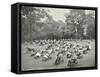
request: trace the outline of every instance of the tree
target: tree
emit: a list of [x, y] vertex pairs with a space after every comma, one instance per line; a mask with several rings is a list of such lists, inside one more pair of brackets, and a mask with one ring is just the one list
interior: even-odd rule
[[86, 19], [86, 24], [88, 25], [87, 30], [87, 37], [91, 39], [95, 39], [95, 12], [93, 11], [91, 11], [87, 14]]
[[68, 29], [69, 34], [74, 35], [74, 38], [81, 38], [79, 39], [83, 38], [83, 29], [85, 28], [83, 28], [85, 17], [85, 10], [82, 10], [78, 9], [80, 10], [75, 9], [71, 9], [70, 12], [70, 14], [66, 16], [66, 20], [64, 21], [66, 21], [66, 25], [69, 30]]
[[43, 22], [40, 20], [46, 17], [47, 15], [46, 11], [43, 9], [41, 9], [33, 7], [29, 7], [23, 6], [21, 9], [21, 17], [22, 23], [21, 21], [22, 27], [22, 39], [23, 41], [27, 40], [25, 41], [30, 41], [34, 39], [34, 38], [39, 36], [38, 34], [37, 36], [37, 32], [39, 34], [40, 33], [39, 30], [41, 27], [42, 25], [43, 27]]

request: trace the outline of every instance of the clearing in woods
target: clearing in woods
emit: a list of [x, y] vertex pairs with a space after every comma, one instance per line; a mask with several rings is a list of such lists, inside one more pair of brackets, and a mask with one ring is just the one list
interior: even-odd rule
[[[59, 65], [54, 65], [55, 61], [57, 57], [58, 56], [56, 56], [58, 52], [56, 52], [53, 54], [52, 55], [52, 59], [47, 61], [42, 61], [42, 59], [41, 58], [37, 59], [33, 59], [35, 58], [32, 56], [29, 55], [31, 54], [26, 54], [27, 50], [27, 47], [33, 47], [35, 49], [42, 50], [46, 48], [48, 46], [46, 45], [42, 45], [40, 46], [36, 44], [27, 44], [27, 45], [24, 43], [22, 43], [21, 51], [22, 49], [21, 54], [21, 58], [22, 64], [21, 62], [22, 66], [21, 64], [21, 70], [24, 70], [22, 71], [27, 70], [36, 70], [51, 69], [57, 69], [61, 68], [59, 69], [64, 68], [71, 68], [67, 66], [68, 62], [68, 60], [65, 56], [64, 59], [64, 63], [63, 63]], [[87, 44], [87, 41], [90, 41], [91, 44], [92, 48], [86, 55], [83, 55], [83, 58], [78, 60], [78, 65], [74, 67], [90, 67], [95, 66], [95, 42], [93, 39], [91, 42], [90, 40], [84, 41], [85, 40], [79, 42], [80, 45], [83, 45]], [[77, 44], [75, 41], [68, 41], [68, 43], [72, 43]]]

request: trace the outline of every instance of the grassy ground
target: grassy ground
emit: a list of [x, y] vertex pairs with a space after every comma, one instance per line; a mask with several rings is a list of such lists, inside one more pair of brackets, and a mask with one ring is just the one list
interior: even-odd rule
[[[48, 46], [47, 45], [41, 46], [35, 45], [37, 44], [32, 45], [28, 45], [22, 44], [22, 50], [21, 55], [22, 63], [21, 68], [22, 66], [22, 70], [36, 70], [40, 69], [38, 70], [43, 69], [51, 69], [66, 68], [70, 68], [66, 65], [68, 64], [68, 60], [65, 56], [64, 59], [64, 63], [63, 63], [59, 65], [54, 65], [54, 63], [57, 57], [56, 56], [58, 52], [57, 52], [53, 54], [52, 55], [52, 59], [47, 61], [42, 61], [41, 58], [37, 59], [33, 59], [35, 58], [32, 56], [29, 55], [31, 54], [26, 54], [27, 50], [26, 47], [27, 49], [27, 45], [29, 48], [29, 46], [40, 50], [44, 49]], [[95, 65], [95, 42], [93, 41], [91, 42], [92, 48], [88, 53], [89, 54], [84, 55], [83, 58], [78, 60], [79, 62], [77, 66], [74, 67], [91, 67]], [[84, 45], [88, 42], [86, 41], [85, 41], [78, 42], [82, 45]], [[68, 42], [72, 43], [76, 43], [73, 41], [68, 41]]]

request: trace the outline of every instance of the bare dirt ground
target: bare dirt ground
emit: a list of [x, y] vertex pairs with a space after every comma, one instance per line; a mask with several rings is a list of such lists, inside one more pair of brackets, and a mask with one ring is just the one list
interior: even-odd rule
[[[42, 46], [34, 45], [28, 45], [22, 44], [21, 58], [22, 62], [21, 65], [22, 63], [21, 68], [24, 72], [25, 69], [25, 71], [30, 70], [36, 70], [49, 69], [53, 69], [66, 68], [70, 68], [66, 65], [68, 64], [68, 60], [65, 56], [64, 61], [65, 62], [59, 65], [54, 65], [54, 63], [57, 57], [57, 55], [56, 57], [57, 53], [52, 54], [52, 59], [47, 61], [42, 61], [41, 58], [37, 59], [33, 59], [35, 58], [32, 56], [29, 55], [31, 54], [26, 54], [27, 50], [27, 48], [26, 50], [27, 46], [34, 47], [34, 48], [38, 48], [40, 50], [45, 49], [47, 45]], [[92, 41], [91, 42], [92, 49], [87, 53], [89, 54], [84, 55], [83, 58], [78, 60], [78, 62], [79, 62], [77, 66], [74, 67], [91, 67], [95, 65], [95, 43], [96, 42]], [[80, 44], [84, 45], [88, 42], [86, 41], [83, 41], [79, 42]], [[68, 42], [72, 43], [70, 42], [74, 43], [74, 41], [68, 41]]]

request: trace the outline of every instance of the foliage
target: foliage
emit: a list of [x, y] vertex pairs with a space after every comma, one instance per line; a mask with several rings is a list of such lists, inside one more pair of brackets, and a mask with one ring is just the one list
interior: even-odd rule
[[35, 39], [58, 39], [62, 38], [69, 39], [95, 39], [95, 12], [88, 11], [87, 15], [86, 13], [86, 10], [71, 9], [69, 14], [66, 14], [65, 17], [65, 22], [61, 21], [62, 20], [55, 21], [52, 16], [48, 13], [50, 11], [42, 8], [33, 7], [29, 7], [23, 6], [21, 9], [21, 18], [22, 22], [21, 20], [22, 28], [22, 42], [27, 41], [31, 41]]

